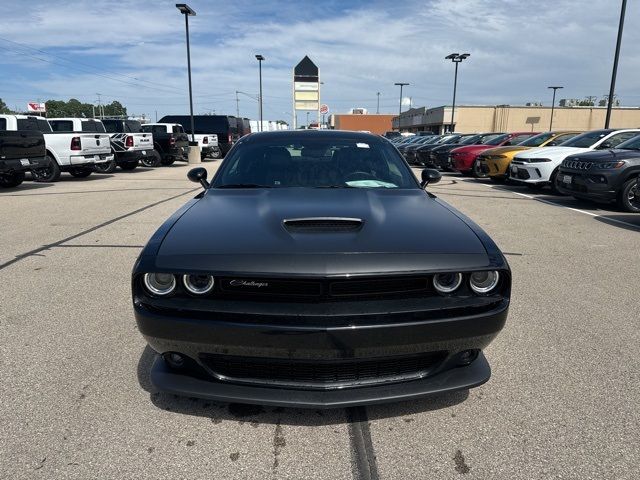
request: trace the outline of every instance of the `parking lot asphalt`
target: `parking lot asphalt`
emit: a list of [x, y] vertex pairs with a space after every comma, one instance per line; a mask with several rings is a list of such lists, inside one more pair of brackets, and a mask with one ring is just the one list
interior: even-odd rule
[[[186, 180], [187, 165], [177, 164], [170, 167], [122, 172], [76, 180], [66, 175], [56, 184], [25, 183], [19, 188], [0, 191], [0, 278], [2, 282], [0, 372], [0, 479], [173, 478], [472, 479], [634, 479], [640, 477], [640, 387], [638, 274], [640, 270], [640, 217], [548, 194], [450, 175], [429, 189], [473, 219], [489, 233], [505, 253], [513, 270], [512, 306], [506, 327], [486, 352], [494, 374], [487, 384], [472, 390], [415, 401], [344, 410], [317, 411], [220, 404], [154, 392], [147, 377], [152, 354], [137, 331], [131, 307], [129, 277], [136, 256], [153, 231], [200, 188]], [[212, 173], [220, 162], [204, 164]]]

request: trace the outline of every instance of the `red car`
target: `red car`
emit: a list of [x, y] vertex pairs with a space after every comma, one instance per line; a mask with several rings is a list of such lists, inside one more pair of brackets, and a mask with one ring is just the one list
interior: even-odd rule
[[516, 145], [524, 141], [530, 137], [536, 135], [541, 132], [514, 132], [501, 135], [481, 145], [469, 145], [456, 148], [451, 151], [451, 164], [454, 170], [464, 174], [473, 173], [474, 177], [478, 178], [488, 176], [480, 168], [479, 162], [476, 160], [480, 153], [486, 150], [500, 146], [505, 146]]

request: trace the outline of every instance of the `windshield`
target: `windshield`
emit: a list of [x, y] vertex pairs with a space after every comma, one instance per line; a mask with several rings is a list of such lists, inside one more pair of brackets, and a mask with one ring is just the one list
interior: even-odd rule
[[481, 135], [470, 135], [462, 138], [462, 140], [458, 143], [461, 145], [470, 145], [475, 144], [481, 139]]
[[619, 144], [616, 148], [621, 149], [636, 150], [640, 150], [640, 135], [639, 135]]
[[538, 147], [554, 136], [555, 134], [550, 132], [546, 132], [534, 136], [529, 138], [520, 144], [520, 146], [534, 147]]
[[419, 188], [415, 178], [395, 149], [385, 141], [343, 137], [325, 138], [280, 136], [266, 139], [257, 139], [244, 143], [240, 143], [224, 161], [212, 184], [212, 188], [290, 188], [294, 187], [317, 188]]
[[458, 137], [459, 139], [459, 135], [447, 135], [443, 137], [438, 141], [435, 143], [440, 144], [444, 144], [451, 143], [457, 139]]
[[597, 130], [584, 133], [585, 134], [578, 135], [560, 145], [564, 147], [589, 148], [604, 137], [614, 130], [610, 130], [604, 129], [602, 130]]
[[509, 134], [503, 134], [495, 137], [483, 143], [486, 145], [499, 145], [505, 141], [509, 138]]

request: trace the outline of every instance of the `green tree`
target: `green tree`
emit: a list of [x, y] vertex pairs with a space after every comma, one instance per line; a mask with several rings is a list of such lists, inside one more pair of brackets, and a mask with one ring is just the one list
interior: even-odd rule
[[0, 114], [9, 114], [13, 112], [8, 108], [8, 107], [4, 101], [0, 98]]

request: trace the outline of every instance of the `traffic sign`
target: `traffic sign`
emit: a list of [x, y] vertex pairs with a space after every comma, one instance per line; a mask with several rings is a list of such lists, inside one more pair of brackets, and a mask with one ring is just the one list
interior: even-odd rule
[[325, 104], [322, 104], [320, 107], [320, 114], [325, 115], [329, 113], [329, 106]]

